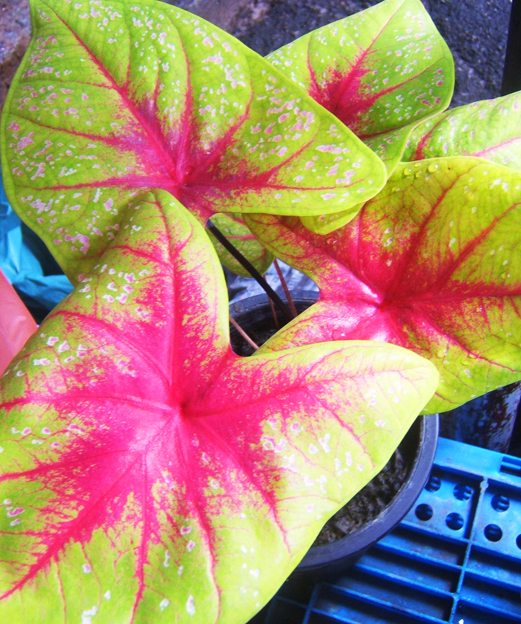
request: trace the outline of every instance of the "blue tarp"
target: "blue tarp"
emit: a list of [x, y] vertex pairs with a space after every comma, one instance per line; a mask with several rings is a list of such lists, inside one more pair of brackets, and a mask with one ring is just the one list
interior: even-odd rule
[[0, 176], [0, 266], [3, 271], [37, 322], [41, 322], [48, 312], [68, 294], [72, 291], [73, 287], [42, 241], [24, 224], [14, 212], [7, 199]]

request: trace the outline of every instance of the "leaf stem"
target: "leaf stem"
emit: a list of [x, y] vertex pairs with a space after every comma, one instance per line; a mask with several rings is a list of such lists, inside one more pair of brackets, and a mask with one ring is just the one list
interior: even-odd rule
[[277, 258], [274, 258], [274, 265], [276, 270], [286, 297], [290, 310], [293, 315], [293, 318], [296, 318], [298, 314], [296, 308], [285, 279], [281, 269], [278, 262]]
[[240, 326], [231, 315], [230, 317], [230, 322], [237, 331], [244, 339], [254, 350], [258, 350], [260, 348]]
[[[277, 330], [280, 329], [280, 325], [276, 312], [273, 302], [270, 298], [269, 301], [271, 311], [273, 318], [274, 324]], [[266, 275], [263, 275], [264, 279], [266, 279]]]
[[208, 219], [206, 226], [208, 230], [239, 263], [243, 266], [265, 291], [269, 298], [276, 304], [286, 317], [290, 320], [294, 318], [286, 305], [276, 292], [274, 291], [261, 274], [228, 240], [216, 226]]

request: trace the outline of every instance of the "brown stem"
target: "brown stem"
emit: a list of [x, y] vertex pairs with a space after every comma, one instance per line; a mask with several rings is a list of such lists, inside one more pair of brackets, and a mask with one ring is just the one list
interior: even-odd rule
[[258, 350], [260, 348], [259, 347], [248, 335], [239, 325], [231, 315], [230, 318], [230, 322], [233, 326], [244, 339], [254, 350]]
[[[272, 313], [273, 318], [275, 327], [278, 329], [280, 328], [280, 323], [279, 323], [275, 308], [273, 301], [269, 299], [270, 308]], [[263, 275], [264, 279], [266, 279], [266, 275]]]
[[285, 279], [283, 275], [282, 271], [276, 258], [274, 260], [274, 264], [287, 300], [290, 310], [294, 319], [298, 314]]

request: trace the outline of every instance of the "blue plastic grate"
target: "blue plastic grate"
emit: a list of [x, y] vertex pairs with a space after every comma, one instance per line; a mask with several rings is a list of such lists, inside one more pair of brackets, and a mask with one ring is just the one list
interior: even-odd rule
[[402, 523], [368, 552], [352, 569], [335, 579], [334, 583], [307, 584], [301, 580], [289, 579], [268, 606], [251, 622], [257, 624], [444, 624], [504, 624], [521, 623], [521, 459], [441, 438], [430, 479], [414, 507]]

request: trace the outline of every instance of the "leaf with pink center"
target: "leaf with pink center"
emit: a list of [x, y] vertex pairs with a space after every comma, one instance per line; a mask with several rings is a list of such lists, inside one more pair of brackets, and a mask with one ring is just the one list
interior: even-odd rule
[[311, 276], [320, 288], [320, 300], [277, 334], [261, 351], [274, 351], [289, 344], [300, 345], [335, 339], [384, 341], [404, 346], [431, 360], [440, 371], [440, 383], [435, 395], [425, 408], [425, 413], [449, 410], [492, 389], [521, 379], [521, 325], [519, 309], [521, 304], [521, 229], [521, 175], [513, 170], [480, 159], [454, 157], [399, 165], [383, 191], [364, 206], [358, 217], [346, 226], [326, 236], [312, 234], [296, 219], [257, 215], [246, 218], [248, 225], [265, 245], [280, 258]]
[[[182, 10], [151, 0], [128, 3], [116, 0], [65, 2], [61, 0], [31, 0], [33, 38], [9, 94], [2, 120], [4, 178], [8, 195], [19, 215], [41, 236], [73, 281], [90, 268], [111, 241], [129, 203], [137, 193], [158, 187], [171, 193], [203, 222], [215, 212], [258, 212], [286, 214], [332, 213], [372, 197], [384, 185], [384, 165], [364, 144], [269, 63], [218, 28]], [[345, 168], [357, 167], [355, 175], [342, 181], [329, 172], [340, 163]]]
[[[228, 240], [261, 274], [264, 274], [271, 265], [273, 261], [273, 255], [262, 245], [257, 240], [251, 232], [239, 214], [219, 214], [212, 217], [212, 222]], [[209, 230], [210, 238], [215, 246], [219, 259], [226, 267], [235, 273], [247, 277], [251, 277], [251, 275], [224, 247]]]
[[[383, 160], [389, 176], [400, 160], [410, 133], [419, 122], [446, 108], [452, 95], [454, 80], [454, 68], [451, 54], [420, 0], [386, 0], [375, 6], [339, 21], [322, 27], [279, 49], [267, 57], [276, 67], [309, 93], [314, 99], [340, 119]], [[326, 234], [344, 225], [357, 215], [361, 205], [354, 205], [335, 214], [303, 215], [303, 223], [315, 233]], [[340, 163], [336, 166], [338, 179], [347, 179], [356, 175], [356, 163], [350, 168]]]
[[[451, 54], [420, 0], [386, 0], [371, 8], [318, 29], [272, 53], [267, 58], [282, 72], [302, 87], [318, 102], [333, 113], [383, 159], [390, 174], [400, 159], [409, 133], [422, 120], [446, 108], [450, 102], [454, 80], [454, 68]], [[355, 173], [339, 164], [339, 171], [347, 178]]]
[[268, 600], [309, 547], [324, 522], [383, 466], [437, 385], [437, 373], [430, 363], [398, 346], [359, 342], [321, 344], [250, 358], [235, 356], [229, 345], [226, 291], [219, 264], [201, 224], [164, 191], [158, 191], [141, 196], [129, 208], [118, 235], [94, 268], [46, 320], [3, 376], [0, 399], [0, 620], [7, 622], [73, 623], [91, 620], [97, 624], [144, 624], [165, 622], [244, 623]]
[[403, 160], [408, 161], [447, 156], [472, 156], [484, 158], [512, 168], [521, 172], [521, 93], [515, 93], [500, 98], [472, 103], [435, 116], [419, 125], [411, 134], [408, 146], [404, 153]]

